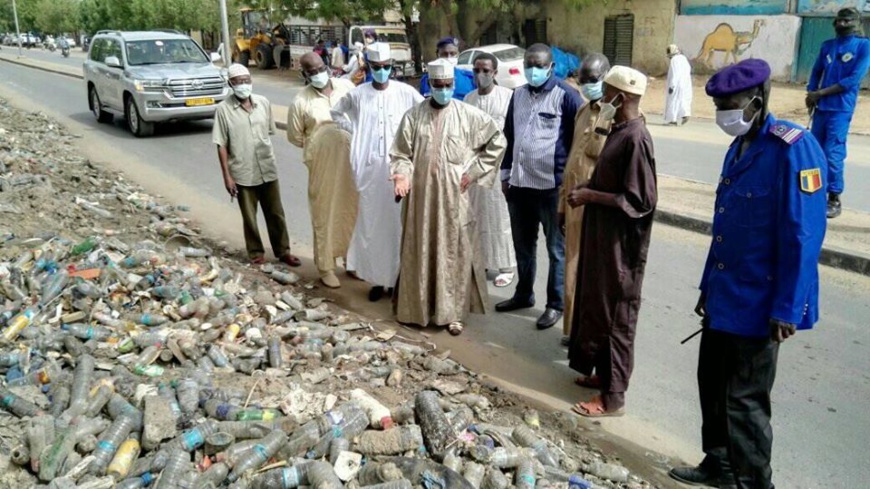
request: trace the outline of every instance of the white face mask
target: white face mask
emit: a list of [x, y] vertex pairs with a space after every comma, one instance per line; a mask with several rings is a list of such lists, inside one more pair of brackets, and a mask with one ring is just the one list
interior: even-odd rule
[[328, 84], [329, 80], [329, 74], [326, 72], [322, 72], [317, 74], [310, 77], [309, 78], [311, 85], [318, 89], [322, 89]]
[[458, 57], [452, 56], [447, 58], [446, 58], [451, 65], [456, 66], [458, 63]]
[[621, 107], [622, 103], [618, 105], [614, 105], [613, 102], [619, 95], [618, 95], [609, 102], [605, 102], [602, 100], [599, 104], [599, 115], [596, 121], [594, 130], [597, 134], [604, 135], [609, 135], [613, 119], [615, 118], [618, 109]]
[[252, 84], [241, 84], [233, 86], [233, 90], [235, 96], [242, 100], [247, 99], [251, 96], [252, 92]]
[[753, 97], [742, 109], [726, 110], [716, 110], [716, 124], [727, 134], [734, 137], [744, 136], [752, 127], [759, 112], [757, 111], [749, 121], [744, 121], [744, 113], [747, 107], [751, 105], [757, 97]]

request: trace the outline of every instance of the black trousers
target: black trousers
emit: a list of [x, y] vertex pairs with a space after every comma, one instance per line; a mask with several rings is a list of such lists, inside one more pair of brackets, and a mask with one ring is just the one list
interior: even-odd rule
[[770, 394], [774, 383], [779, 345], [768, 338], [747, 338], [706, 328], [702, 334], [697, 373], [702, 413], [702, 437], [703, 449], [707, 457], [705, 463], [717, 463], [724, 468], [729, 466], [734, 475], [737, 487], [741, 489], [772, 489], [770, 464], [772, 447], [771, 408]]

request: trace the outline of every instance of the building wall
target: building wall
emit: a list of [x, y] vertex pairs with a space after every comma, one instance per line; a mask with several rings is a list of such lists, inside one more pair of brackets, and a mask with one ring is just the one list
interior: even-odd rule
[[[680, 13], [684, 15], [771, 15], [785, 13], [789, 6], [789, 0], [680, 0]], [[801, 0], [812, 2], [817, 0]]]
[[870, 3], [866, 0], [797, 0], [797, 10], [800, 15], [821, 15], [834, 16], [839, 9], [847, 7], [852, 7], [866, 13], [870, 13]]
[[567, 5], [561, 0], [543, 0], [543, 13], [547, 19], [547, 35], [549, 44], [577, 53], [581, 57], [588, 52], [603, 52], [604, 23], [605, 17], [629, 13], [634, 15], [634, 30], [632, 60], [633, 67], [652, 75], [660, 75], [667, 72], [666, 48], [673, 36], [677, 2], [673, 0], [611, 0], [607, 2], [596, 2], [592, 5], [577, 10]]
[[738, 61], [751, 58], [762, 58], [770, 64], [772, 72], [772, 79], [786, 82], [790, 80], [796, 59], [796, 47], [798, 43], [801, 21], [800, 17], [789, 15], [761, 16], [695, 15], [679, 15], [676, 20], [674, 34], [674, 41], [683, 51], [690, 60], [694, 72], [700, 74], [710, 74], [723, 67]]

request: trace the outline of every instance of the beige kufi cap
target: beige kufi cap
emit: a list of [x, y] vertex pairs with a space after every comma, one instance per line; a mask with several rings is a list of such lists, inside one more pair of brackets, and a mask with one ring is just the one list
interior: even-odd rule
[[643, 96], [647, 87], [647, 77], [643, 74], [635, 69], [624, 66], [613, 66], [605, 76], [603, 82], [624, 92], [641, 96]]
[[377, 42], [369, 45], [367, 49], [368, 57], [369, 61], [376, 62], [385, 62], [392, 59], [390, 44]]
[[455, 78], [455, 68], [447, 59], [440, 58], [427, 64], [427, 69], [430, 80], [447, 79], [451, 79]]
[[231, 65], [228, 69], [228, 78], [234, 78], [239, 76], [243, 76], [250, 75], [248, 68], [240, 64], [236, 63]]

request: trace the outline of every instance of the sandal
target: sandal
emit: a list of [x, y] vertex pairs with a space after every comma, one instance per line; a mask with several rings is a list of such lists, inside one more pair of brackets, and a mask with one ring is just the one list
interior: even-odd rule
[[493, 281], [493, 285], [500, 288], [505, 287], [509, 285], [513, 282], [514, 278], [514, 272], [507, 272], [505, 273], [500, 273]]
[[261, 265], [265, 263], [265, 259], [263, 256], [259, 256], [250, 259], [250, 263], [253, 265]]
[[622, 417], [625, 413], [624, 407], [611, 411], [607, 411], [600, 396], [596, 396], [587, 402], [579, 402], [572, 406], [572, 410], [573, 412], [582, 416], [591, 418], [608, 417]]
[[463, 332], [464, 328], [463, 324], [461, 322], [455, 321], [457, 322], [453, 322], [448, 325], [448, 331], [451, 335], [456, 336], [460, 335]]
[[593, 374], [588, 376], [582, 375], [575, 378], [575, 384], [582, 387], [592, 389], [599, 389], [601, 384], [598, 376]]
[[298, 267], [302, 264], [301, 260], [297, 257], [289, 253], [282, 256], [279, 260], [284, 263], [291, 267]]

